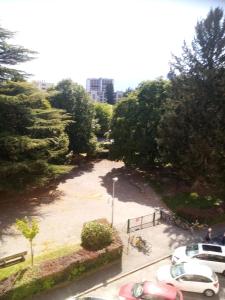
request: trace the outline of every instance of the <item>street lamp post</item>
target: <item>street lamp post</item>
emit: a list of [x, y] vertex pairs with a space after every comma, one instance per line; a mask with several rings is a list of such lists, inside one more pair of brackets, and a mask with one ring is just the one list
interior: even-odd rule
[[111, 227], [113, 227], [114, 215], [114, 202], [115, 188], [115, 184], [118, 180], [118, 177], [114, 177], [113, 179], [112, 177], [113, 183], [113, 192], [112, 203], [111, 218]]

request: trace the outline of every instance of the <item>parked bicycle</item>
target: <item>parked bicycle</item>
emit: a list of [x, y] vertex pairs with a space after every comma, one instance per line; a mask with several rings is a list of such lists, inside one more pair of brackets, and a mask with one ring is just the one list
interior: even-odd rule
[[152, 247], [150, 243], [149, 243], [144, 239], [140, 236], [136, 236], [134, 234], [131, 238], [130, 242], [132, 246], [136, 248], [140, 251], [147, 255], [149, 255], [152, 249]]

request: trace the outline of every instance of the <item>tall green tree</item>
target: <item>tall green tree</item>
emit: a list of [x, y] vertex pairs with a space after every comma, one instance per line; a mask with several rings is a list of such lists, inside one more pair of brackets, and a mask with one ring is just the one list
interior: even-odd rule
[[158, 151], [157, 139], [157, 129], [161, 116], [164, 111], [164, 104], [168, 98], [170, 87], [169, 82], [159, 79], [158, 80], [142, 82], [133, 93], [129, 93], [128, 97], [118, 103], [115, 108], [112, 121], [111, 135], [114, 140], [112, 147], [112, 154], [114, 158], [122, 159], [128, 164], [133, 164], [145, 166], [154, 165], [159, 163], [160, 159]]
[[95, 151], [96, 143], [96, 138], [94, 133], [95, 129], [94, 113], [94, 105], [90, 99], [89, 95], [86, 92], [83, 87], [75, 83], [68, 79], [65, 79], [58, 83], [55, 89], [55, 93], [51, 97], [51, 102], [54, 107], [63, 109], [72, 116], [72, 120], [73, 122], [68, 125], [66, 130], [68, 134], [70, 143], [69, 145], [70, 149], [75, 153], [91, 153]]
[[0, 28], [0, 82], [11, 79], [19, 80], [23, 79], [27, 75], [25, 72], [11, 68], [8, 66], [13, 66], [19, 63], [25, 62], [30, 60], [34, 58], [34, 54], [36, 54], [36, 52], [27, 49], [21, 46], [15, 45], [8, 43], [8, 40], [14, 37], [14, 33], [1, 27]]
[[106, 100], [107, 98], [107, 103], [112, 105], [115, 104], [114, 91], [114, 87], [112, 83], [108, 83], [106, 87], [105, 96]]
[[215, 8], [210, 10], [206, 18], [198, 22], [195, 29], [195, 36], [190, 47], [184, 42], [183, 51], [181, 57], [174, 56], [171, 65], [171, 69], [169, 74], [172, 84], [172, 89], [173, 99], [168, 106], [167, 114], [165, 114], [159, 126], [159, 137], [158, 141], [164, 160], [170, 162], [184, 174], [194, 181], [204, 178], [204, 180], [211, 180], [223, 176], [225, 164], [225, 108], [224, 104], [225, 98], [225, 22], [223, 11], [219, 8]]
[[110, 130], [110, 125], [112, 116], [113, 108], [112, 110], [112, 105], [110, 105], [106, 103], [95, 103], [94, 106], [95, 110], [96, 128], [96, 135], [99, 137], [104, 137], [106, 133]]
[[0, 179], [0, 190], [8, 190], [22, 188], [40, 183], [52, 174], [51, 165], [48, 163], [62, 161], [68, 150], [68, 138], [65, 132], [65, 127], [68, 122], [68, 116], [62, 111], [57, 109], [53, 109], [46, 98], [46, 95], [30, 84], [26, 82], [7, 82], [0, 85]]

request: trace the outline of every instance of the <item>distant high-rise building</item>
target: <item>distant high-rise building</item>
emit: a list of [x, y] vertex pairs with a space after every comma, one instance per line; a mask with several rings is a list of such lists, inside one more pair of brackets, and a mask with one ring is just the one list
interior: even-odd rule
[[107, 102], [106, 96], [105, 94], [107, 85], [110, 84], [114, 84], [113, 79], [101, 78], [90, 78], [86, 80], [86, 90], [91, 96], [94, 101], [103, 102]]
[[124, 92], [120, 91], [116, 91], [114, 94], [115, 103], [116, 102], [118, 102], [123, 96]]

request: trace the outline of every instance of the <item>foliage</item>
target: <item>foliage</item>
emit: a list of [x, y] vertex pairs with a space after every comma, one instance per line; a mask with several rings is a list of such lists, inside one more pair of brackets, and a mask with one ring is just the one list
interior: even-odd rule
[[[48, 251], [36, 256], [35, 259], [35, 265], [39, 265], [46, 261], [59, 258], [60, 257], [71, 254], [75, 251], [76, 251], [80, 250], [81, 246], [76, 244], [72, 244], [70, 245], [66, 245], [54, 248], [54, 250], [52, 250]], [[14, 265], [9, 266], [3, 269], [1, 269], [0, 276], [0, 282], [5, 279], [21, 270], [21, 271], [26, 270], [31, 263], [31, 258], [28, 257], [25, 261]]]
[[221, 199], [211, 196], [200, 196], [196, 193], [182, 193], [174, 196], [168, 196], [164, 198], [164, 200], [168, 206], [174, 210], [177, 209], [182, 206], [183, 207], [201, 208], [202, 209], [218, 206], [222, 203]]
[[112, 110], [113, 112], [112, 106], [106, 103], [96, 103], [94, 104], [95, 112], [95, 117], [97, 126], [96, 131], [96, 135], [99, 137], [104, 137], [106, 133], [110, 130], [110, 124], [112, 116]]
[[129, 93], [128, 97], [118, 103], [115, 108], [112, 120], [111, 137], [114, 141], [111, 150], [111, 154], [113, 158], [122, 160], [127, 164], [132, 164], [141, 166], [154, 165], [158, 163], [160, 159], [158, 151], [158, 147], [156, 139], [157, 137], [157, 127], [164, 110], [164, 104], [168, 98], [170, 86], [168, 82], [161, 79], [153, 81], [148, 81], [141, 83], [133, 93]]
[[29, 240], [31, 249], [31, 264], [33, 267], [33, 243], [32, 245], [33, 240], [39, 232], [39, 227], [38, 222], [34, 219], [29, 220], [28, 218], [23, 218], [25, 219], [17, 219], [16, 222], [16, 226], [18, 230], [22, 233], [25, 238]]
[[96, 138], [94, 134], [94, 106], [84, 88], [68, 79], [65, 79], [58, 83], [55, 89], [55, 93], [52, 93], [50, 100], [53, 106], [57, 108], [63, 109], [72, 116], [72, 122], [67, 126], [66, 131], [69, 137], [69, 148], [76, 153], [92, 153], [95, 151], [96, 143]]
[[113, 83], [108, 83], [106, 87], [105, 96], [106, 100], [107, 98], [107, 103], [112, 105], [115, 104], [114, 92], [114, 88]]
[[112, 241], [112, 228], [107, 224], [102, 224], [98, 222], [94, 221], [84, 224], [81, 235], [82, 245], [89, 250], [98, 250], [103, 248], [109, 245]]
[[194, 222], [197, 220], [199, 221], [197, 222], [211, 224], [221, 222], [225, 220], [225, 216], [224, 213], [225, 209], [223, 201], [219, 198], [214, 196], [207, 195], [205, 196], [201, 196], [194, 192], [192, 193], [180, 193], [176, 195], [172, 196], [168, 196], [163, 198], [164, 201], [170, 209], [171, 209], [179, 216], [185, 219], [190, 222]]
[[198, 22], [196, 26], [196, 35], [190, 48], [184, 42], [182, 57], [174, 57], [169, 75], [172, 83], [172, 100], [167, 103], [167, 113], [163, 115], [158, 132], [158, 142], [163, 160], [171, 163], [184, 177], [184, 175], [194, 182], [200, 181], [213, 182], [223, 181], [224, 176], [225, 158], [225, 139], [224, 141], [225, 129], [224, 123], [225, 117], [225, 108], [224, 104], [225, 96], [225, 21], [222, 9], [217, 8], [210, 10], [206, 18]]
[[81, 278], [81, 276], [87, 275], [98, 270], [104, 266], [121, 260], [122, 254], [122, 243], [116, 232], [114, 232], [114, 236], [113, 243], [107, 247], [107, 251], [101, 250], [95, 252], [82, 249], [77, 250], [75, 247], [71, 253], [64, 253], [64, 255], [57, 258], [45, 261], [34, 266], [34, 269], [29, 269], [24, 273], [22, 277], [18, 279], [12, 289], [5, 294], [0, 298], [6, 300], [22, 300], [49, 289], [62, 283], [63, 282], [68, 282], [72, 280]]
[[0, 28], [0, 82], [5, 81], [11, 79], [16, 80], [20, 79], [19, 80], [23, 79], [26, 74], [24, 72], [17, 70], [13, 68], [9, 68], [10, 65], [16, 65], [16, 64], [28, 61], [34, 58], [33, 56], [36, 52], [27, 49], [21, 46], [17, 46], [12, 44], [10, 44], [6, 41], [14, 37], [14, 33], [8, 30], [1, 27]]
[[49, 162], [62, 162], [65, 154], [68, 150], [68, 138], [64, 132], [65, 127], [68, 123], [68, 116], [61, 110], [51, 108], [50, 104], [46, 98], [46, 95], [30, 84], [26, 82], [8, 82], [0, 85], [0, 117], [1, 121], [0, 126], [0, 190], [21, 189], [29, 185], [41, 183], [43, 179], [51, 176], [51, 168], [49, 168]]

